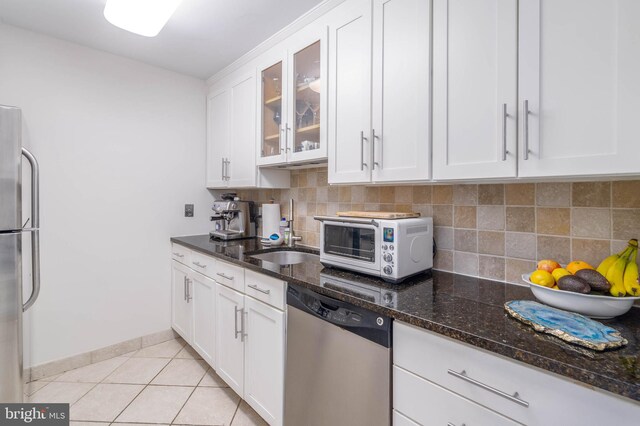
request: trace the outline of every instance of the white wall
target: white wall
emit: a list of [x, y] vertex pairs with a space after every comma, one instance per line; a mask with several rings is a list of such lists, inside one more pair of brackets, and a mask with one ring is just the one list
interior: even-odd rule
[[[25, 363], [29, 367], [170, 328], [170, 236], [203, 233], [209, 230], [208, 212], [213, 198], [205, 188], [205, 85], [203, 81], [9, 26], [0, 25], [0, 103], [23, 108], [24, 146], [32, 150], [41, 165], [41, 226], [42, 290], [38, 301], [28, 314], [27, 346], [31, 352]], [[183, 218], [183, 204], [195, 202], [195, 218]]]

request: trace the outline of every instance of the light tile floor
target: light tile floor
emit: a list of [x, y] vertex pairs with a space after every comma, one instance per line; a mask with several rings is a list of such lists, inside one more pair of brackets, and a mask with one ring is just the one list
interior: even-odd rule
[[104, 426], [110, 424], [117, 426], [148, 424], [174, 425], [188, 425], [263, 426], [267, 423], [233, 391], [226, 384], [199, 356], [194, 350], [180, 338], [142, 349], [138, 351], [69, 371], [59, 375], [28, 383], [24, 390], [28, 400], [34, 402], [55, 402], [70, 403], [71, 426]]

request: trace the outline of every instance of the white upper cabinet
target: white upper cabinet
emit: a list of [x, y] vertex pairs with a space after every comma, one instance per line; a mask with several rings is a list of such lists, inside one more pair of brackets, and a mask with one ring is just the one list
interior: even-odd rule
[[258, 171], [256, 163], [256, 133], [257, 113], [256, 109], [257, 99], [255, 68], [250, 67], [237, 73], [210, 89], [207, 99], [207, 188], [282, 187], [289, 187], [289, 172], [280, 170]]
[[265, 55], [258, 66], [259, 122], [259, 147], [257, 160], [259, 165], [279, 165], [289, 163], [306, 163], [327, 159], [326, 133], [327, 53], [327, 42], [326, 27], [312, 25], [300, 31], [282, 46], [278, 46]]
[[355, 0], [341, 5], [329, 25], [330, 46], [329, 51], [329, 183], [395, 182], [429, 180], [430, 173], [430, 2], [422, 0]]
[[229, 84], [211, 90], [207, 102], [208, 127], [207, 136], [207, 187], [212, 188], [239, 187], [251, 187], [257, 185], [257, 172], [255, 160], [255, 125], [256, 121], [255, 98], [255, 75], [252, 71], [238, 74]]
[[428, 180], [430, 176], [430, 52], [431, 41], [430, 28], [430, 1], [422, 0], [374, 0], [373, 19], [373, 79], [372, 83], [373, 107], [372, 145], [373, 153], [372, 181], [379, 182]]
[[372, 5], [370, 0], [352, 0], [339, 6], [332, 12], [337, 12], [329, 27], [329, 38], [330, 42], [329, 53], [329, 130], [328, 177], [329, 183], [353, 183], [370, 181], [372, 164], [370, 139], [371, 127], [371, 71], [372, 49]]
[[230, 89], [230, 118], [231, 136], [228, 146], [227, 171], [227, 180], [230, 187], [247, 187], [256, 186], [256, 177], [257, 171], [256, 166], [255, 147], [256, 103], [255, 77], [252, 71], [233, 82]]
[[434, 0], [433, 15], [433, 178], [437, 180], [484, 178], [502, 178], [515, 177], [517, 172], [517, 119], [517, 0]]
[[[640, 143], [638, 139], [637, 125], [640, 109], [640, 2], [633, 0], [520, 0], [519, 76], [521, 155], [519, 176], [528, 177], [640, 173]], [[524, 109], [524, 103], [528, 103], [528, 115]]]
[[220, 90], [214, 91], [208, 96], [207, 105], [207, 187], [211, 188], [220, 187], [227, 187], [227, 182], [225, 173], [229, 135], [229, 101], [230, 93], [226, 88]]

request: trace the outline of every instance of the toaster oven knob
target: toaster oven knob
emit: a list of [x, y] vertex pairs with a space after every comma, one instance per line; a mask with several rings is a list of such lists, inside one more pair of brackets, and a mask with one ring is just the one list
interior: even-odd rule
[[388, 266], [388, 265], [383, 268], [383, 272], [387, 275], [391, 275], [393, 271], [391, 266]]
[[392, 262], [393, 258], [392, 254], [388, 253], [386, 253], [383, 255], [383, 259], [384, 261], [389, 263]]

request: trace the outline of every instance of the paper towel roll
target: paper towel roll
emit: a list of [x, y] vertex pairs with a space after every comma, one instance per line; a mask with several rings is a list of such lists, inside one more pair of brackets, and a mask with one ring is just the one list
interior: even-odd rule
[[281, 221], [280, 204], [262, 204], [262, 236], [266, 238], [275, 233], [279, 233], [280, 219]]

